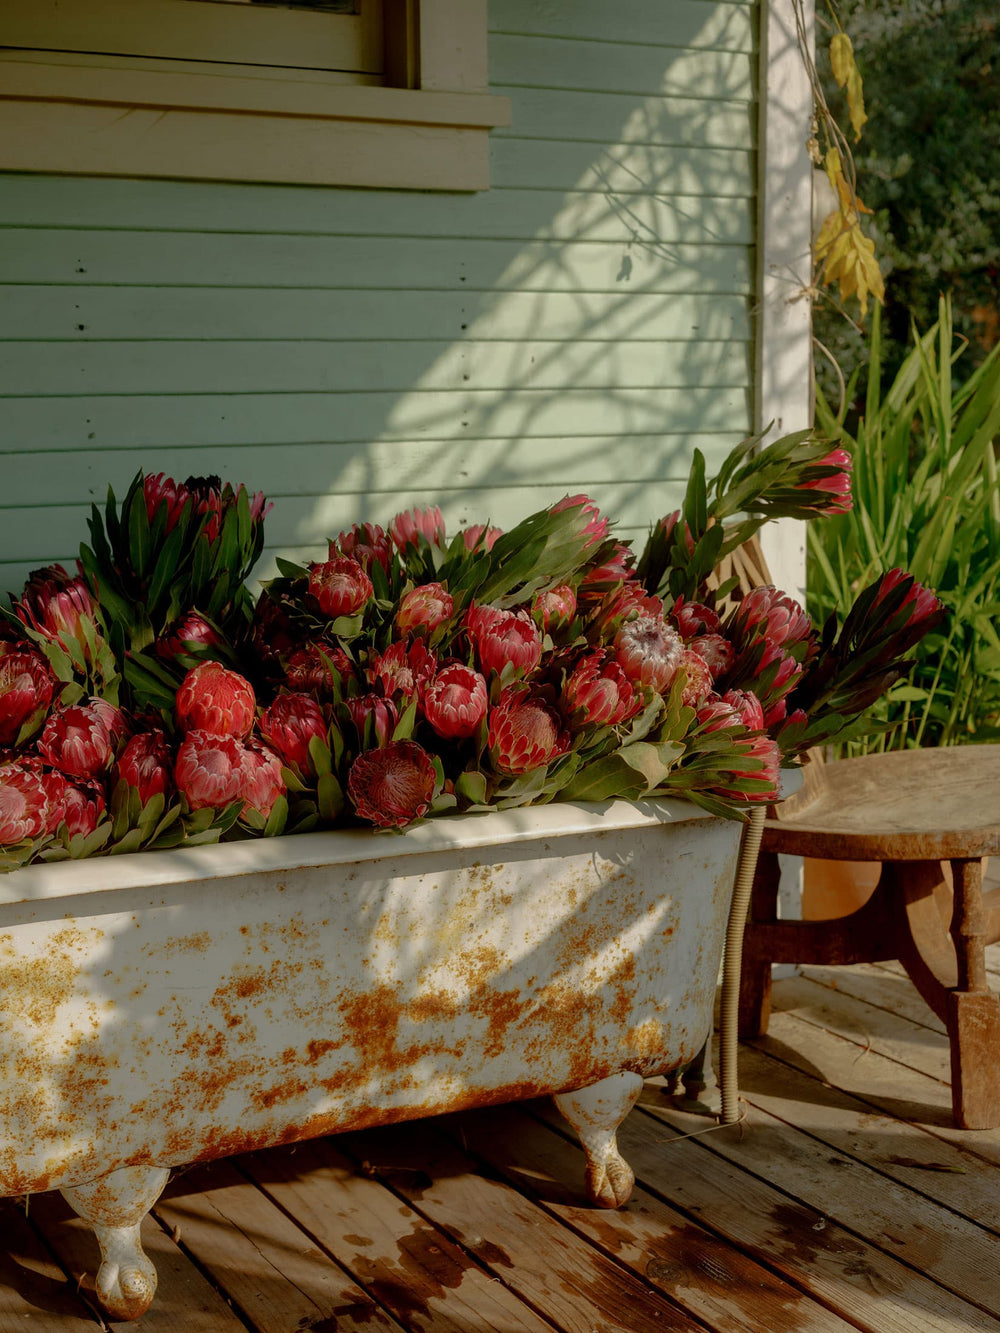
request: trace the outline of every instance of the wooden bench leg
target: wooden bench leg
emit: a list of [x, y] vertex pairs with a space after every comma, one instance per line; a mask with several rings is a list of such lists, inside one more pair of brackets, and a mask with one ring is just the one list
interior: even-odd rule
[[1000, 1127], [1000, 998], [989, 989], [985, 963], [986, 930], [982, 899], [982, 868], [980, 859], [952, 859], [954, 902], [950, 929], [956, 952], [957, 984], [948, 997], [947, 1021], [951, 1054], [953, 1111], [956, 1123], [962, 1129], [990, 1129]]
[[771, 1004], [771, 957], [766, 947], [761, 946], [759, 935], [754, 930], [754, 923], [769, 923], [777, 920], [777, 906], [780, 881], [780, 868], [777, 854], [761, 849], [758, 859], [743, 947], [738, 1014], [738, 1035], [741, 1040], [748, 1040], [767, 1033]]

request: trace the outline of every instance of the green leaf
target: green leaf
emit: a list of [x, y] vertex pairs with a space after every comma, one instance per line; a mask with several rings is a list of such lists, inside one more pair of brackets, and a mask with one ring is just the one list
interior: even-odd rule
[[334, 824], [342, 813], [345, 807], [345, 797], [340, 784], [332, 773], [326, 773], [320, 776], [317, 785], [317, 805], [320, 817], [326, 824]]
[[486, 777], [482, 772], [475, 770], [462, 773], [455, 781], [455, 791], [459, 797], [474, 805], [484, 805], [487, 800], [487, 782]]

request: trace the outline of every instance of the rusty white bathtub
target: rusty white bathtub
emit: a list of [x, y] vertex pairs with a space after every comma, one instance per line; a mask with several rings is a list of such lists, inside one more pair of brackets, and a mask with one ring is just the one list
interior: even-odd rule
[[154, 1297], [155, 1271], [138, 1244], [139, 1225], [175, 1165], [338, 1131], [551, 1092], [584, 1141], [590, 1197], [610, 1207], [625, 1201], [633, 1183], [613, 1137], [646, 1077], [692, 1059], [708, 1033], [741, 826], [706, 816], [687, 803], [618, 801], [596, 805], [562, 804], [434, 820], [401, 835], [335, 832], [26, 868], [0, 877], [0, 1196], [59, 1188], [95, 1229], [102, 1253], [97, 1292], [110, 1313], [120, 1319], [139, 1317]]

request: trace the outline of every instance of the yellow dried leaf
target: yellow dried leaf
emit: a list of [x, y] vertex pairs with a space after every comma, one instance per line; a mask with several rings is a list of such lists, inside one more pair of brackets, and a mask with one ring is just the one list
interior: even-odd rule
[[850, 120], [855, 133], [855, 143], [860, 140], [862, 127], [868, 118], [865, 109], [861, 77], [855, 65], [851, 71], [847, 83], [847, 101]]
[[844, 88], [855, 66], [852, 42], [847, 34], [843, 32], [837, 32], [831, 40], [829, 50], [832, 71], [838, 87]]

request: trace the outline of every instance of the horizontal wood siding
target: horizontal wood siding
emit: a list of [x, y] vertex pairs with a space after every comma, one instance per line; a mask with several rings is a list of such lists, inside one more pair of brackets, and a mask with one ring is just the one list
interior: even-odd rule
[[17, 590], [28, 569], [76, 554], [91, 501], [125, 487], [137, 468], [179, 475], [214, 472], [265, 491], [276, 503], [268, 522], [268, 552], [313, 557], [327, 537], [362, 517], [384, 522], [402, 506], [437, 501], [452, 524], [486, 519], [505, 525], [568, 492], [586, 490], [619, 521], [621, 535], [641, 537], [650, 521], [676, 505], [694, 447], [715, 463], [750, 427], [754, 158], [755, 6], [692, 0], [635, 0], [626, 7], [593, 0], [490, 0], [492, 90], [513, 100], [512, 127], [493, 134], [492, 189], [478, 195], [16, 175], [0, 178], [0, 382], [8, 398], [0, 427], [0, 589]]

